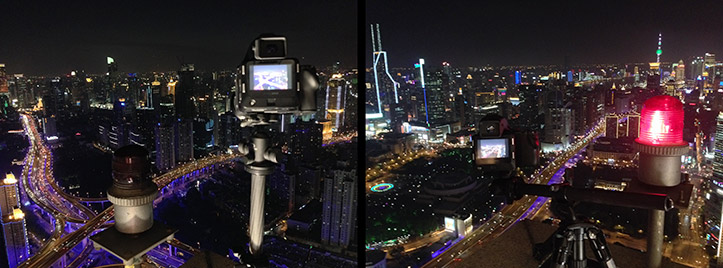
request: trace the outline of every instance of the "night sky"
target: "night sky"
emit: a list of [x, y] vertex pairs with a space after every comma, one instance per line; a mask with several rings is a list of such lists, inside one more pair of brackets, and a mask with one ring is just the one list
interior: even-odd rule
[[366, 5], [367, 9], [365, 30], [366, 47], [366, 66], [371, 66], [371, 47], [369, 23], [380, 23], [383, 47], [388, 53], [390, 67], [411, 67], [422, 56], [429, 65], [437, 65], [446, 60], [453, 66], [514, 65], [555, 64], [562, 65], [567, 54], [571, 64], [597, 63], [630, 63], [655, 61], [658, 33], [663, 35], [662, 62], [682, 59], [687, 63], [695, 56], [703, 56], [706, 51], [716, 53], [719, 61], [723, 56], [723, 1], [603, 1], [596, 3], [589, 1], [531, 1], [527, 2], [497, 1], [452, 1], [397, 1], [367, 0]]
[[121, 72], [139, 72], [179, 70], [179, 58], [188, 63], [194, 63], [197, 70], [232, 70], [241, 62], [249, 44], [259, 34], [269, 32], [287, 36], [289, 56], [298, 58], [301, 64], [310, 64], [318, 67], [329, 66], [339, 60], [344, 67], [357, 67], [357, 40], [358, 5], [356, 1], [169, 1], [162, 3], [149, 1], [2, 1], [0, 21], [0, 63], [5, 63], [8, 74], [21, 73], [28, 75], [54, 75], [67, 74], [73, 69], [84, 70], [89, 73], [101, 74], [106, 72], [106, 55], [114, 58]]

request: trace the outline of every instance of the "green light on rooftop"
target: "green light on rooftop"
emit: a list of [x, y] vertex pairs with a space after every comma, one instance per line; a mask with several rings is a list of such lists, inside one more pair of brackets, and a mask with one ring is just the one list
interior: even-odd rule
[[657, 55], [661, 55], [662, 54], [662, 50], [660, 49], [658, 49], [656, 53]]

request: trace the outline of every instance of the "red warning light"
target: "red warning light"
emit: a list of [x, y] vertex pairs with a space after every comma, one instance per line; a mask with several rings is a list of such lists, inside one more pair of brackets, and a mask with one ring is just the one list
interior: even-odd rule
[[683, 140], [683, 124], [684, 116], [683, 105], [678, 99], [668, 95], [660, 95], [648, 99], [643, 105], [640, 122], [640, 135], [637, 141], [642, 144], [665, 146], [670, 145], [681, 145], [686, 143]]

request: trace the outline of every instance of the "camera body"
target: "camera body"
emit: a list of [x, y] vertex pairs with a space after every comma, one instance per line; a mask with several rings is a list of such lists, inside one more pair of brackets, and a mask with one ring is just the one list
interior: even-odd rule
[[240, 98], [237, 106], [245, 113], [288, 113], [298, 110], [299, 104], [299, 96], [300, 87], [297, 78], [299, 70], [299, 63], [294, 59], [283, 59], [279, 60], [250, 61], [241, 66], [239, 75], [240, 79], [238, 90]]
[[488, 170], [501, 171], [510, 171], [514, 169], [514, 140], [506, 119], [496, 115], [491, 115], [485, 117], [479, 121], [477, 125], [478, 133], [472, 137], [473, 141], [474, 155], [474, 159], [475, 165], [484, 167]]
[[498, 115], [488, 115], [480, 120], [477, 125], [477, 134], [472, 137], [473, 141], [473, 157], [475, 165], [481, 169], [494, 172], [511, 172], [517, 167], [525, 168], [529, 167], [533, 168], [539, 165], [539, 140], [536, 132], [530, 131], [515, 131], [510, 128], [506, 119]]
[[318, 87], [318, 79], [315, 72], [301, 67], [296, 59], [287, 57], [287, 45], [285, 37], [274, 35], [262, 35], [251, 43], [244, 61], [237, 70], [235, 103], [235, 115], [243, 120], [263, 114], [299, 114], [305, 112], [313, 112], [316, 108], [316, 101], [315, 94]]

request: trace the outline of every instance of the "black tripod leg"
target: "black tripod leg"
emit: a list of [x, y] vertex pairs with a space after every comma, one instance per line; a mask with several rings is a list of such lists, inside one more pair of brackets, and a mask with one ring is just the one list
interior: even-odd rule
[[572, 246], [574, 241], [572, 238], [572, 233], [569, 231], [565, 231], [561, 237], [559, 237], [556, 241], [559, 246], [554, 254], [553, 259], [552, 268], [565, 268], [567, 265], [572, 253]]
[[600, 229], [596, 228], [587, 228], [587, 234], [590, 239], [593, 252], [594, 252], [597, 259], [601, 266], [605, 268], [616, 268], [616, 266], [610, 252], [605, 239], [604, 234]]

